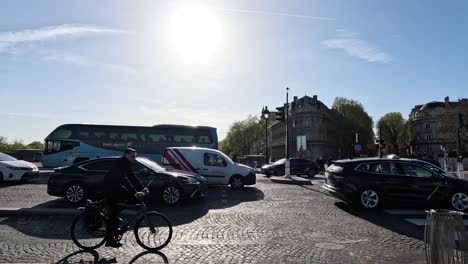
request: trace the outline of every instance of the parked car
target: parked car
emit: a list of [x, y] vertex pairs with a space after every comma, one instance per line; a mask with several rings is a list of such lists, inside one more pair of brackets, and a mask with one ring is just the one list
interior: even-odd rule
[[447, 206], [454, 210], [464, 211], [468, 209], [468, 181], [456, 178], [453, 174], [447, 173], [440, 168], [421, 160], [397, 158], [396, 156], [392, 158], [372, 158], [335, 161], [327, 168], [323, 188], [331, 194], [338, 198], [366, 209], [374, 209], [382, 206], [384, 202], [414, 203], [432, 206]]
[[19, 181], [37, 178], [39, 177], [39, 171], [38, 167], [34, 164], [30, 162], [22, 160], [19, 160], [6, 154], [0, 152], [0, 182], [5, 181]]
[[[109, 157], [85, 161], [68, 167], [57, 168], [54, 172], [49, 175], [47, 190], [48, 194], [53, 196], [64, 197], [68, 201], [72, 203], [78, 203], [89, 197], [100, 198], [104, 195], [104, 177], [115, 161], [118, 157]], [[136, 162], [132, 164], [132, 169], [135, 174], [140, 180], [145, 187], [149, 184], [150, 195], [157, 195], [165, 204], [175, 204], [179, 202], [183, 199], [188, 199], [198, 197], [204, 197], [207, 188], [206, 181], [202, 176], [192, 173], [176, 171], [170, 172], [167, 171], [152, 160], [142, 157], [137, 157]]]
[[200, 174], [207, 179], [208, 184], [215, 185], [229, 185], [235, 189], [243, 188], [246, 185], [252, 185], [256, 183], [256, 177], [254, 169], [246, 165], [235, 163], [226, 155], [221, 151], [213, 149], [196, 147], [171, 147], [165, 149], [162, 159], [161, 164], [169, 170], [185, 170], [191, 172]]
[[[314, 177], [318, 172], [318, 168], [315, 162], [311, 160], [299, 158], [290, 158], [290, 173], [293, 175], [307, 175], [310, 177]], [[273, 163], [262, 166], [261, 171], [264, 174], [269, 177], [269, 176], [274, 175], [281, 176], [285, 174], [285, 163], [286, 159], [281, 159]]]

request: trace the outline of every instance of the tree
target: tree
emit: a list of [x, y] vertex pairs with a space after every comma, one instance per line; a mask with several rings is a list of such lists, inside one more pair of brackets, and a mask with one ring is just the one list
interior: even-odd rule
[[332, 106], [332, 110], [335, 114], [338, 124], [337, 130], [338, 136], [338, 143], [340, 146], [343, 155], [353, 155], [353, 146], [355, 143], [355, 136], [357, 132], [359, 136], [359, 143], [363, 145], [368, 154], [374, 147], [373, 120], [364, 109], [363, 105], [358, 101], [341, 97], [336, 97]]
[[262, 139], [264, 131], [261, 123], [259, 118], [249, 115], [246, 119], [239, 121], [235, 121], [231, 126], [229, 130], [225, 139], [220, 142], [219, 146], [220, 150], [230, 155], [243, 156], [249, 154], [251, 148], [256, 141]]
[[43, 149], [44, 147], [43, 143], [39, 141], [35, 141], [33, 142], [32, 142], [26, 146], [26, 148], [31, 149]]
[[386, 114], [382, 117], [380, 119], [377, 123], [377, 128], [380, 134], [380, 129], [382, 137], [385, 143], [385, 149], [386, 153], [393, 153], [399, 155], [400, 153], [400, 147], [404, 146], [405, 134], [405, 121], [400, 112], [392, 112]]

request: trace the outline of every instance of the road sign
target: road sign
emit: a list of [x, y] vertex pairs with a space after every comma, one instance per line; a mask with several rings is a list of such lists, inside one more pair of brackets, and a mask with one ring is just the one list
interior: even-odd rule
[[357, 144], [354, 146], [355, 151], [361, 151], [361, 145]]

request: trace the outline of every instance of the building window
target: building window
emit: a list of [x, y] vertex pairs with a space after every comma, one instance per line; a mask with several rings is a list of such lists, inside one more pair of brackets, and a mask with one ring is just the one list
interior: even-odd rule
[[432, 152], [432, 147], [429, 145], [427, 146], [426, 147], [427, 152]]
[[431, 124], [430, 123], [426, 123], [425, 125], [426, 129], [430, 129], [431, 128]]
[[426, 135], [426, 140], [431, 140], [431, 135], [432, 134], [428, 133]]

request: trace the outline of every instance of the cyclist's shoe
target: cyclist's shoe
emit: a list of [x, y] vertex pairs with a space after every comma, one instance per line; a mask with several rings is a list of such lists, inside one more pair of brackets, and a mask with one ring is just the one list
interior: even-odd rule
[[123, 245], [119, 242], [115, 240], [108, 240], [105, 245], [106, 247], [110, 247], [117, 248], [122, 246]]

